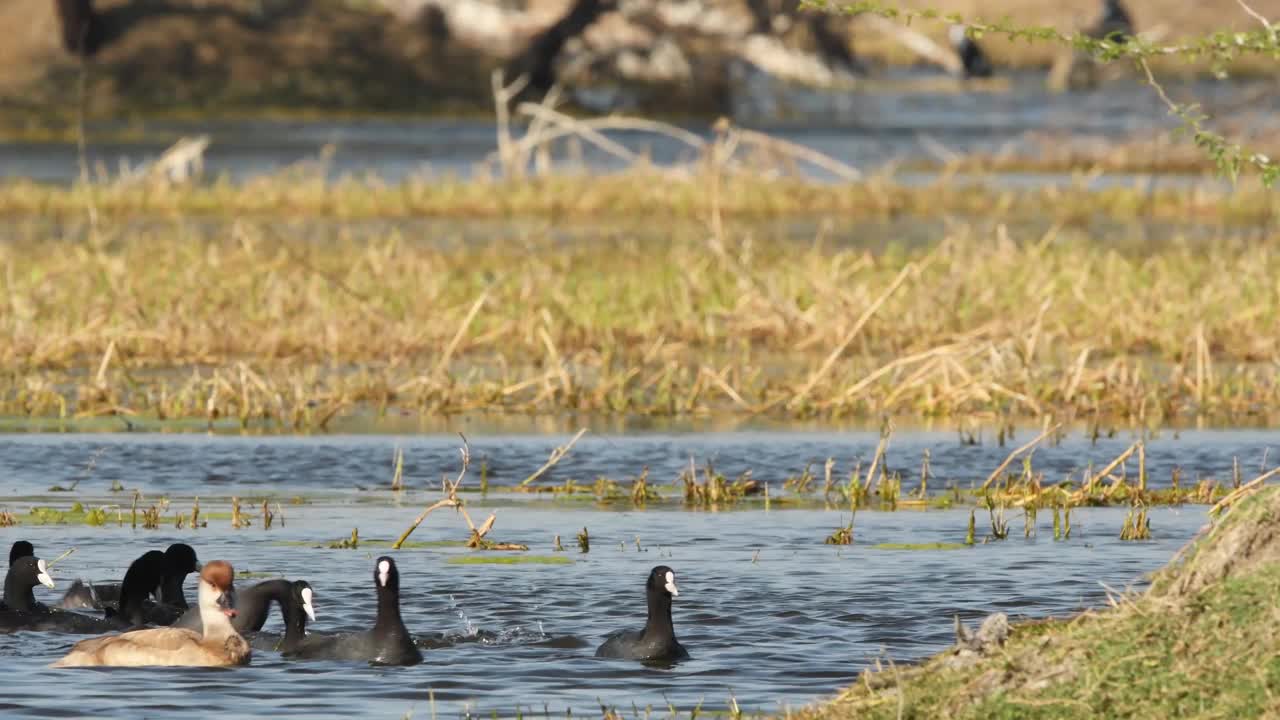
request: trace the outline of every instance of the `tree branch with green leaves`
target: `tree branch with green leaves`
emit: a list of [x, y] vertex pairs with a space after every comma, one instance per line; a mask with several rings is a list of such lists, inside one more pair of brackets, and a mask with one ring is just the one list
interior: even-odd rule
[[1237, 0], [1244, 11], [1259, 22], [1259, 28], [1241, 32], [1221, 31], [1171, 44], [1159, 43], [1137, 35], [1099, 38], [1080, 31], [1066, 32], [1050, 26], [1021, 26], [1008, 21], [977, 21], [934, 9], [914, 10], [888, 6], [874, 0], [843, 2], [836, 0], [802, 0], [801, 7], [810, 10], [847, 15], [870, 14], [908, 25], [920, 21], [963, 25], [971, 38], [978, 39], [990, 35], [1004, 37], [1012, 41], [1049, 42], [1077, 51], [1102, 64], [1131, 61], [1170, 111], [1181, 123], [1180, 131], [1185, 134], [1214, 161], [1219, 173], [1236, 183], [1243, 172], [1250, 171], [1257, 174], [1264, 186], [1271, 187], [1280, 179], [1280, 167], [1265, 154], [1252, 151], [1212, 130], [1207, 125], [1209, 119], [1198, 104], [1175, 102], [1154, 76], [1148, 61], [1157, 58], [1177, 57], [1190, 61], [1210, 60], [1213, 73], [1221, 78], [1226, 76], [1226, 66], [1243, 55], [1260, 54], [1280, 60], [1280, 30], [1242, 0]]

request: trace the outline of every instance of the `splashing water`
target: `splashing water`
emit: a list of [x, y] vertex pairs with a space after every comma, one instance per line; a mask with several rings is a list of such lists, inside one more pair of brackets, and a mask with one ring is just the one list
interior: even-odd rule
[[457, 602], [451, 593], [449, 596], [450, 605], [457, 615], [462, 623], [467, 637], [476, 637], [478, 630], [470, 620], [466, 613]]

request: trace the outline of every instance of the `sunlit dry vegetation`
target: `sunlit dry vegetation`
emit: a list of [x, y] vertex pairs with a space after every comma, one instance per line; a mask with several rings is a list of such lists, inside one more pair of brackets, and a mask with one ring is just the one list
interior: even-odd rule
[[310, 240], [305, 234], [246, 221], [205, 232], [186, 219], [105, 231], [98, 245], [50, 233], [1, 244], [0, 399], [7, 414], [61, 417], [112, 414], [153, 418], [237, 419], [241, 422], [306, 429], [353, 411], [428, 413], [484, 411], [681, 415], [720, 412], [797, 417], [902, 415], [1107, 416], [1159, 424], [1187, 414], [1244, 416], [1264, 414], [1278, 399], [1280, 257], [1271, 243], [1222, 238], [1138, 243], [1125, 250], [1055, 232], [1025, 237], [976, 231], [963, 224], [922, 248], [889, 243], [873, 251], [816, 238], [808, 243], [757, 237], [745, 223], [642, 239], [625, 234], [566, 240], [546, 231], [491, 241], [410, 238], [391, 228], [378, 238]]

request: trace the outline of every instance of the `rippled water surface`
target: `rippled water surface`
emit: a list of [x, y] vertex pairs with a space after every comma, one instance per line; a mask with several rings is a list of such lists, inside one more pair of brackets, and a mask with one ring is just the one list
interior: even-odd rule
[[[1024, 539], [1022, 516], [1010, 516], [1010, 540], [951, 550], [892, 550], [877, 544], [963, 541], [968, 510], [858, 512], [853, 546], [825, 546], [821, 540], [849, 519], [848, 511], [783, 501], [781, 482], [811, 461], [834, 457], [841, 475], [874, 451], [873, 433], [718, 433], [586, 436], [545, 481], [591, 481], [601, 474], [627, 483], [644, 465], [669, 501], [641, 510], [605, 509], [590, 499], [556, 499], [501, 491], [537, 468], [563, 436], [472, 436], [472, 488], [484, 464], [492, 492], [466, 496], [476, 522], [496, 511], [493, 540], [528, 543], [531, 555], [567, 557], [569, 564], [457, 564], [456, 559], [510, 555], [462, 548], [466, 524], [447, 509], [431, 515], [412, 538], [426, 543], [398, 552], [406, 625], [433, 648], [416, 668], [377, 668], [344, 662], [290, 661], [263, 650], [248, 667], [232, 670], [135, 669], [55, 671], [45, 667], [79, 638], [43, 632], [0, 635], [0, 661], [6, 669], [0, 704], [4, 717], [159, 716], [199, 708], [224, 715], [418, 717], [439, 716], [597, 713], [602, 703], [622, 709], [724, 709], [732, 696], [748, 712], [770, 712], [814, 701], [839, 689], [876, 658], [917, 659], [949, 645], [955, 614], [971, 621], [995, 610], [1033, 617], [1104, 605], [1107, 588], [1124, 589], [1164, 563], [1205, 521], [1204, 507], [1159, 508], [1151, 513], [1154, 541], [1127, 544], [1116, 539], [1126, 509], [1079, 509], [1068, 542], [1053, 542], [1051, 518], [1041, 512], [1034, 538]], [[32, 506], [125, 504], [124, 526], [25, 525], [0, 529], [0, 543], [27, 538], [47, 560], [77, 548], [53, 569], [61, 591], [74, 578], [117, 579], [140, 552], [182, 539], [194, 545], [203, 560], [227, 558], [241, 571], [306, 579], [316, 588], [317, 630], [367, 629], [373, 617], [372, 561], [387, 548], [331, 549], [327, 545], [358, 528], [365, 541], [394, 538], [435, 495], [440, 476], [457, 473], [457, 438], [445, 435], [287, 438], [123, 435], [0, 435], [0, 507], [23, 517]], [[650, 566], [674, 566], [682, 591], [675, 603], [676, 630], [693, 659], [665, 670], [591, 656], [606, 633], [644, 623], [643, 583]], [[1264, 462], [1275, 433], [1238, 431], [1165, 434], [1147, 444], [1152, 484], [1166, 484], [1176, 465], [1188, 481], [1204, 476], [1230, 481], [1234, 456], [1251, 472]], [[127, 494], [109, 492], [116, 483], [142, 491], [145, 505], [165, 495], [183, 512], [198, 493], [203, 512], [227, 512], [229, 495], [280, 501], [284, 526], [235, 530], [219, 515], [201, 530], [131, 530]], [[925, 448], [931, 453], [935, 489], [980, 482], [1010, 449], [993, 444], [961, 445], [953, 433], [895, 435], [889, 465], [912, 479]], [[692, 456], [731, 476], [748, 469], [776, 493], [772, 508], [713, 513], [680, 509], [670, 483]], [[1132, 440], [1118, 437], [1092, 444], [1076, 436], [1036, 452], [1036, 464], [1052, 481], [1108, 461]], [[386, 490], [394, 446], [405, 449], [408, 491], [398, 496]], [[585, 526], [591, 534], [591, 552], [580, 553], [573, 538]], [[41, 600], [56, 601], [57, 592], [37, 588]], [[73, 492], [48, 491], [78, 481]], [[558, 534], [567, 550], [551, 549]]]

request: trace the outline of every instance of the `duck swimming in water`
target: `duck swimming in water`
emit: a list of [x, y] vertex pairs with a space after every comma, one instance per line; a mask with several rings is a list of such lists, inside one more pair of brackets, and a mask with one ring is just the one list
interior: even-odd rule
[[[194, 548], [184, 543], [174, 543], [164, 551], [148, 551], [131, 563], [121, 583], [87, 583], [77, 580], [62, 598], [58, 606], [65, 609], [89, 608], [106, 610], [107, 617], [135, 626], [146, 624], [171, 625], [189, 608], [182, 587], [188, 574], [200, 571], [200, 566]], [[155, 603], [150, 602], [152, 595], [157, 599]]]
[[[11, 568], [19, 558], [35, 555], [33, 545], [28, 541], [24, 540], [20, 540], [13, 543], [9, 554], [8, 567]], [[5, 601], [0, 598], [0, 612], [7, 608]]]
[[285, 655], [302, 658], [321, 658], [364, 661], [382, 665], [414, 665], [422, 662], [422, 655], [401, 619], [399, 574], [394, 559], [384, 555], [376, 560], [373, 574], [377, 600], [376, 620], [373, 629], [362, 633], [325, 636], [311, 635]]
[[54, 663], [50, 667], [143, 666], [226, 666], [244, 665], [250, 661], [251, 648], [231, 624], [235, 614], [234, 568], [228, 563], [220, 560], [205, 564], [200, 577], [198, 599], [202, 621], [202, 631], [179, 628], [151, 628], [79, 641], [66, 656]]
[[[292, 581], [277, 579], [260, 582], [239, 592], [237, 596], [237, 614], [232, 621], [233, 627], [242, 635], [261, 631], [266, 622], [273, 601], [279, 606], [286, 628], [284, 637], [277, 642], [265, 643], [254, 642], [255, 647], [266, 647], [283, 652], [288, 652], [298, 647], [305, 637], [305, 629], [308, 619], [314, 621], [316, 617], [314, 606], [314, 591], [305, 580]], [[172, 626], [196, 630], [202, 628], [202, 611], [198, 606], [189, 610]]]
[[671, 610], [673, 598], [679, 595], [673, 570], [666, 566], [657, 566], [651, 570], [646, 584], [647, 618], [645, 626], [639, 631], [619, 631], [612, 634], [600, 645], [595, 654], [598, 657], [648, 661], [669, 661], [689, 658], [689, 654], [676, 638], [673, 627]]
[[118, 625], [101, 619], [50, 608], [36, 601], [33, 590], [36, 585], [43, 585], [51, 589], [56, 587], [45, 560], [29, 555], [17, 559], [10, 567], [5, 578], [3, 609], [0, 609], [0, 633], [7, 633], [21, 630], [85, 634], [105, 632], [115, 629], [120, 629]]

